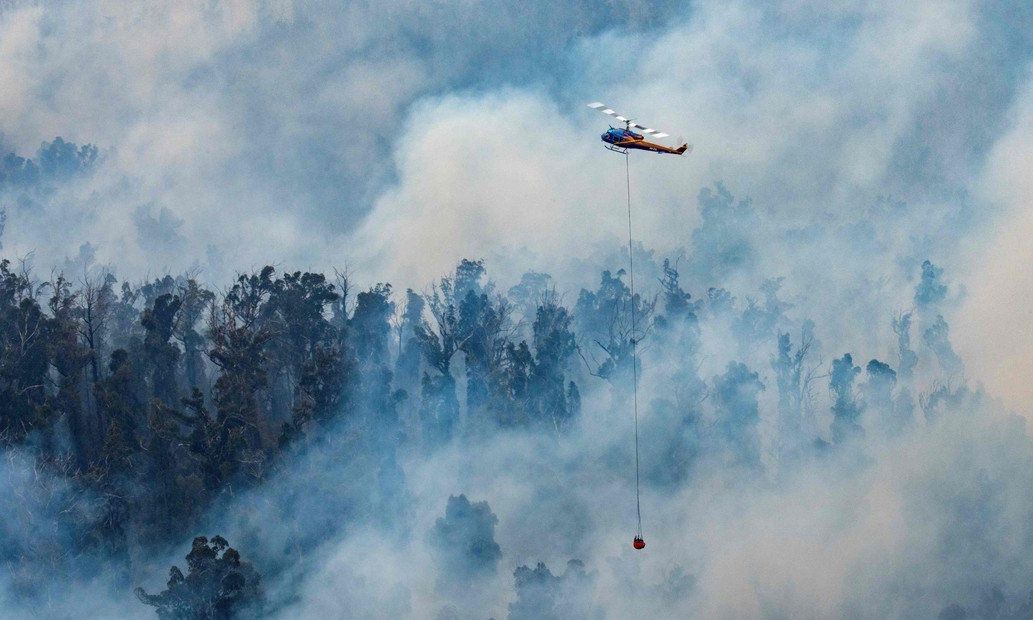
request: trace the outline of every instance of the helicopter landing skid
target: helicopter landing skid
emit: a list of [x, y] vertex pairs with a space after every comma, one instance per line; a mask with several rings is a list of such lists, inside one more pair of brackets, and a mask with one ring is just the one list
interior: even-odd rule
[[618, 147], [613, 145], [605, 144], [605, 148], [614, 152], [624, 155], [628, 154], [628, 149]]

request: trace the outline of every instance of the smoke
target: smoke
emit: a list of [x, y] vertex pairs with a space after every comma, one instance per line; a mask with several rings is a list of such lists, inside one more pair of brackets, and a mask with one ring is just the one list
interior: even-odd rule
[[[879, 439], [880, 420], [865, 421], [867, 440], [845, 444], [839, 452], [786, 462], [774, 478], [737, 456], [727, 461], [701, 426], [685, 431], [704, 447], [688, 457], [687, 476], [674, 484], [647, 477], [642, 501], [648, 549], [640, 554], [630, 548], [634, 515], [630, 425], [624, 410], [612, 410], [607, 394], [594, 391], [585, 402], [588, 414], [574, 433], [557, 437], [514, 433], [455, 445], [429, 456], [413, 454], [401, 460], [407, 496], [395, 498], [408, 508], [390, 511], [352, 506], [376, 484], [380, 493], [399, 489], [379, 486], [365, 465], [301, 464], [258, 492], [262, 501], [245, 500], [226, 509], [224, 515], [252, 514], [243, 532], [230, 522], [218, 527], [269, 556], [266, 566], [275, 565], [280, 543], [276, 515], [297, 515], [303, 530], [292, 535], [315, 543], [294, 569], [280, 600], [294, 601], [279, 612], [287, 616], [313, 617], [338, 610], [374, 617], [503, 617], [529, 604], [519, 571], [543, 561], [557, 576], [571, 559], [583, 562], [587, 577], [569, 577], [567, 603], [603, 610], [605, 617], [623, 617], [636, 613], [659, 616], [816, 616], [909, 617], [934, 615], [952, 601], [972, 606], [994, 586], [1019, 598], [1028, 594], [1033, 565], [1028, 560], [1033, 497], [1029, 492], [1033, 447], [1021, 419], [1002, 413], [978, 395], [952, 407], [936, 421], [919, 418], [905, 434]], [[645, 459], [671, 467], [670, 455], [656, 455], [675, 424], [653, 422], [654, 408], [648, 408], [642, 435]], [[475, 562], [463, 562], [473, 545], [488, 552]], [[473, 499], [459, 516], [460, 492]], [[647, 379], [656, 399], [670, 395]], [[763, 436], [763, 450], [772, 451], [771, 437]]]
[[[466, 89], [493, 89], [509, 83], [540, 84], [563, 80], [545, 70], [567, 62], [566, 50], [579, 39], [617, 24], [634, 32], [661, 25], [682, 3], [674, 1], [648, 4], [615, 2], [603, 7], [539, 5], [533, 20], [522, 9], [502, 3], [434, 4], [414, 10], [408, 2], [339, 3], [271, 0], [251, 3], [141, 3], [128, 8], [117, 2], [70, 2], [50, 6], [14, 1], [0, 9], [0, 53], [4, 91], [0, 95], [1, 134], [6, 148], [30, 157], [41, 142], [59, 135], [78, 144], [96, 143], [107, 153], [106, 164], [90, 182], [68, 189], [69, 199], [49, 213], [12, 214], [4, 239], [8, 252], [62, 255], [88, 241], [96, 245], [100, 262], [118, 262], [127, 275], [138, 277], [155, 263], [179, 271], [199, 263], [216, 279], [232, 275], [233, 266], [206, 261], [209, 246], [248, 262], [284, 261], [325, 267], [344, 257], [337, 251], [395, 173], [391, 164], [408, 111], [419, 98]], [[133, 220], [141, 204], [168, 209], [171, 217], [184, 222], [179, 232], [187, 243], [168, 245], [133, 235]], [[60, 236], [48, 235], [37, 223], [75, 210], [77, 216]], [[492, 131], [480, 126], [474, 136]]]
[[600, 168], [617, 164], [599, 153], [594, 144], [586, 144], [564, 119], [557, 106], [534, 94], [514, 91], [474, 99], [453, 97], [421, 105], [404, 135], [398, 155], [400, 183], [382, 195], [356, 235], [355, 257], [369, 261], [363, 272], [384, 274], [400, 284], [418, 287], [450, 269], [463, 255], [484, 256], [490, 265], [513, 265], [503, 276], [515, 283], [523, 269], [552, 269], [560, 256], [571, 257], [575, 248], [591, 253], [602, 240], [617, 244], [622, 231], [620, 218], [597, 218], [598, 226], [574, 235], [582, 222], [596, 217], [599, 209], [622, 197], [615, 179], [607, 181]]
[[[925, 259], [967, 275], [972, 237], [979, 237], [1001, 208], [979, 191], [981, 168], [1008, 125], [1002, 121], [1015, 100], [1030, 56], [1028, 38], [994, 10], [967, 3], [913, 3], [907, 8], [843, 3], [827, 9], [802, 2], [769, 7], [745, 3], [696, 4], [693, 12], [652, 37], [614, 31], [580, 40], [573, 54], [580, 78], [565, 92], [523, 88], [431, 98], [412, 108], [396, 157], [397, 182], [388, 187], [358, 230], [348, 263], [416, 288], [466, 255], [484, 257], [495, 278], [515, 283], [522, 268], [549, 271], [570, 295], [596, 279], [583, 256], [605, 257], [626, 233], [622, 160], [581, 138], [603, 129], [605, 120], [581, 105], [599, 97], [622, 112], [688, 135], [698, 148], [687, 160], [649, 156], [633, 158], [631, 174], [636, 236], [663, 257], [688, 253], [682, 270], [696, 275], [689, 288], [700, 292], [713, 286], [756, 291], [765, 278], [785, 276], [782, 297], [792, 300], [820, 289], [827, 292], [811, 318], [843, 337], [849, 348], [890, 337], [884, 316], [910, 309], [910, 288]], [[748, 198], [763, 217], [748, 221], [730, 210], [707, 219], [707, 203], [698, 192], [720, 180], [737, 201]], [[756, 260], [724, 268], [718, 262], [737, 244]]]
[[984, 231], [965, 244], [967, 295], [959, 312], [956, 337], [961, 355], [975, 370], [991, 392], [1004, 399], [1009, 406], [1029, 416], [1033, 393], [1023, 377], [1033, 343], [1026, 330], [1016, 327], [1028, 324], [1031, 317], [1030, 293], [1033, 282], [1025, 265], [1029, 256], [1028, 241], [1033, 230], [1029, 207], [1033, 200], [1033, 189], [1025, 172], [1033, 136], [1033, 95], [1028, 84], [1005, 116], [1009, 128], [989, 153], [976, 189], [994, 209], [987, 216], [988, 222]]
[[[521, 617], [934, 616], [952, 602], [973, 610], [997, 587], [1011, 605], [1033, 588], [1033, 446], [1021, 416], [1033, 415], [1028, 380], [1030, 303], [1028, 167], [1033, 125], [1027, 5], [999, 8], [971, 2], [742, 2], [505, 8], [486, 2], [411, 8], [407, 3], [330, 4], [286, 2], [123, 6], [119, 3], [14, 4], [0, 10], [0, 117], [4, 150], [41, 160], [40, 144], [56, 137], [101, 148], [91, 169], [55, 181], [22, 206], [1, 182], [3, 251], [48, 266], [111, 264], [125, 277], [198, 268], [214, 283], [253, 264], [278, 263], [321, 269], [347, 264], [359, 280], [422, 290], [465, 257], [482, 258], [502, 291], [530, 270], [549, 273], [567, 307], [607, 269], [625, 282], [625, 162], [594, 142], [607, 120], [582, 105], [594, 99], [696, 144], [687, 159], [633, 153], [630, 170], [639, 291], [652, 300], [664, 257], [679, 267], [694, 319], [675, 322], [668, 299], [657, 306], [671, 323], [642, 342], [641, 409], [644, 552], [630, 549], [635, 519], [632, 432], [627, 383], [601, 380], [580, 363], [574, 371], [583, 397], [581, 420], [568, 433], [518, 431], [463, 437], [432, 452], [364, 444], [357, 421], [328, 429], [328, 442], [293, 455], [271, 481], [213, 506], [203, 521], [273, 578], [266, 586], [274, 613], [286, 617]], [[189, 542], [136, 564], [133, 575], [84, 575], [50, 595], [49, 615], [142, 615], [120, 588], [128, 580], [155, 589]], [[4, 463], [3, 514], [39, 504], [22, 526], [0, 527], [4, 547], [25, 554], [25, 541], [77, 533], [74, 522], [37, 530], [62, 513], [35, 495], [28, 460]], [[0, 578], [0, 606], [23, 616], [17, 578]], [[63, 499], [71, 491], [55, 480], [46, 492]]]
[[[89, 531], [97, 516], [96, 499], [69, 480], [38, 464], [31, 453], [17, 449], [6, 449], [0, 463], [0, 511], [5, 516], [0, 526], [0, 559], [10, 571], [0, 576], [0, 607], [6, 617], [18, 618], [49, 617], [144, 617], [136, 602], [125, 596], [128, 581], [126, 576], [104, 561], [104, 550], [87, 544]], [[55, 573], [69, 577], [59, 581], [52, 578]]]

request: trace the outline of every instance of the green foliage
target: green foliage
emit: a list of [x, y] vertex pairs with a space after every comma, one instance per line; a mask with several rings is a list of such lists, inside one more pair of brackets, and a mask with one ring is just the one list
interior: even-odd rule
[[170, 568], [167, 589], [157, 594], [149, 594], [142, 588], [136, 588], [135, 593], [143, 603], [155, 607], [158, 617], [164, 620], [219, 620], [240, 617], [254, 617], [261, 613], [263, 598], [260, 576], [251, 564], [242, 560], [240, 554], [223, 538], [217, 535], [209, 541], [205, 536], [194, 538], [191, 550], [187, 555], [187, 571], [185, 575], [177, 565]]
[[854, 382], [862, 369], [853, 365], [852, 356], [848, 353], [842, 357], [833, 361], [831, 370], [829, 387], [834, 396], [832, 411], [834, 417], [832, 427], [833, 440], [838, 444], [862, 432], [858, 421], [861, 411], [861, 406], [854, 393]]
[[566, 618], [605, 618], [604, 610], [594, 602], [592, 583], [595, 576], [585, 572], [583, 563], [578, 560], [569, 560], [563, 574], [555, 575], [540, 561], [534, 569], [524, 566], [517, 567], [514, 572], [514, 582], [517, 598], [509, 607], [509, 620], [558, 620]]
[[[161, 277], [136, 286], [106, 274], [88, 274], [78, 286], [59, 275], [44, 283], [0, 260], [0, 443], [31, 448], [39, 463], [85, 497], [67, 512], [79, 521], [77, 539], [127, 561], [129, 553], [153, 551], [195, 531], [199, 517], [223, 499], [263, 483], [295, 453], [307, 450], [341, 463], [376, 491], [320, 515], [283, 514], [285, 521], [319, 518], [330, 530], [353, 518], [408, 509], [400, 451], [432, 451], [447, 442], [518, 429], [560, 434], [576, 427], [586, 373], [605, 379], [618, 399], [629, 396], [636, 349], [646, 338], [661, 351], [650, 368], [651, 383], [664, 385], [665, 395], [642, 402], [650, 409], [641, 429], [654, 439], [643, 460], [644, 480], [655, 488], [676, 489], [708, 458], [760, 468], [759, 401], [765, 382], [745, 363], [733, 362], [707, 381], [699, 376], [702, 324], [710, 320], [729, 330], [751, 365], [768, 350], [778, 406], [775, 458], [804, 453], [815, 445], [814, 403], [808, 387], [821, 360], [811, 362], [814, 324], [804, 321], [798, 345], [783, 330], [789, 305], [778, 299], [779, 279], [763, 283], [761, 303], [712, 287], [700, 302], [683, 289], [678, 269], [665, 260], [656, 301], [632, 294], [623, 272], [603, 272], [597, 289], [581, 291], [573, 312], [562, 304], [546, 274], [531, 273], [510, 291], [516, 303], [498, 292], [479, 261], [464, 260], [425, 295], [409, 290], [398, 308], [391, 285], [378, 284], [358, 293], [350, 306], [348, 279], [298, 271], [279, 274], [271, 267], [240, 275], [223, 295], [208, 290], [191, 277]], [[911, 348], [912, 314], [895, 320], [901, 370], [873, 360], [860, 390], [854, 384], [860, 371], [848, 353], [832, 363], [829, 382], [834, 443], [859, 435], [865, 406], [891, 434], [913, 419], [910, 386], [919, 357]], [[218, 617], [253, 613], [258, 581], [222, 539], [200, 539], [189, 556], [188, 575], [174, 568], [166, 592], [140, 597], [167, 618]], [[502, 552], [494, 539], [496, 518], [487, 505], [454, 496], [429, 537], [444, 572], [462, 579], [495, 573]], [[565, 584], [586, 578], [579, 566], [557, 576], [543, 566], [519, 569], [520, 599], [510, 611], [545, 617], [594, 611], [564, 605]], [[917, 313], [923, 342], [943, 368], [956, 370], [946, 322], [939, 313]], [[973, 394], [964, 387], [945, 386], [917, 397], [930, 421]], [[939, 273], [928, 272], [930, 299], [939, 302]], [[312, 540], [291, 539], [288, 555], [301, 553]]]
[[49, 319], [44, 313], [37, 298], [36, 290], [26, 275], [14, 272], [9, 261], [4, 260], [0, 262], [0, 436], [19, 441], [36, 428], [45, 428], [54, 414], [46, 390], [48, 369], [54, 348], [47, 340]]
[[750, 370], [746, 365], [739, 362], [730, 362], [724, 374], [714, 377], [714, 395], [718, 418], [718, 426], [729, 450], [739, 463], [757, 467], [760, 463], [760, 450], [757, 426], [759, 418], [758, 394], [765, 389], [757, 373]]
[[445, 574], [452, 578], [466, 579], [494, 575], [501, 557], [501, 549], [495, 540], [495, 527], [498, 519], [486, 501], [471, 503], [465, 495], [449, 496], [444, 517], [438, 519], [429, 535], [429, 541]]
[[632, 295], [630, 288], [623, 280], [625, 272], [621, 269], [615, 276], [609, 271], [603, 271], [597, 292], [582, 289], [574, 310], [577, 332], [582, 339], [581, 350], [587, 354], [593, 373], [616, 384], [626, 385], [632, 380], [635, 346], [650, 330], [656, 300], [646, 300], [639, 294]]

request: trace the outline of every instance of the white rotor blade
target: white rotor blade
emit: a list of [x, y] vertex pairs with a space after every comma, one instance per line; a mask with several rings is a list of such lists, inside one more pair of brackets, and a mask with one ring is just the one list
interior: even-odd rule
[[648, 128], [642, 125], [635, 123], [631, 123], [631, 127], [641, 130], [645, 134], [654, 134], [661, 133], [656, 130], [652, 128]]
[[618, 116], [616, 117], [624, 123], [625, 118], [616, 115], [618, 114], [613, 109], [606, 107], [604, 103], [598, 102], [593, 102], [595, 103], [588, 104], [587, 107], [598, 110], [603, 113], [612, 116]]
[[669, 135], [653, 128], [646, 127], [637, 123], [631, 123], [630, 127], [640, 130], [644, 134], [649, 135], [654, 138], [663, 138]]
[[608, 108], [603, 102], [594, 102], [586, 105], [588, 107], [599, 111], [610, 116], [614, 116], [619, 122], [629, 123], [629, 127], [639, 130], [644, 134], [648, 135], [653, 138], [658, 139], [669, 137], [670, 134], [632, 122], [631, 120], [621, 115], [618, 115], [615, 110]]

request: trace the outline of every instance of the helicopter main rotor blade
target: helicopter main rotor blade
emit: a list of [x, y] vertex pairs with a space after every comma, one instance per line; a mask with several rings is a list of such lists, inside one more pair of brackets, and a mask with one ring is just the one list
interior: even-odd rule
[[640, 130], [643, 134], [647, 134], [654, 138], [664, 138], [669, 136], [669, 134], [660, 131], [652, 128], [646, 127], [642, 125], [631, 122], [630, 127]]
[[669, 137], [669, 134], [664, 132], [635, 123], [630, 119], [616, 113], [616, 111], [608, 107], [603, 102], [594, 102], [586, 105], [588, 107], [597, 110], [607, 115], [615, 117], [619, 121], [628, 124], [629, 128], [633, 128], [638, 130], [654, 139], [660, 139]]
[[606, 107], [606, 105], [600, 102], [595, 102], [587, 105], [587, 107], [598, 110], [603, 113], [612, 116], [616, 117], [619, 121], [624, 122], [629, 121], [616, 113], [616, 111], [610, 108]]
[[654, 138], [661, 138], [668, 137], [669, 134], [660, 131], [655, 129], [646, 127], [642, 125], [635, 123], [630, 123], [630, 127], [640, 130], [644, 134], [649, 135]]

